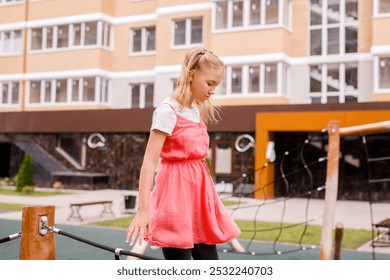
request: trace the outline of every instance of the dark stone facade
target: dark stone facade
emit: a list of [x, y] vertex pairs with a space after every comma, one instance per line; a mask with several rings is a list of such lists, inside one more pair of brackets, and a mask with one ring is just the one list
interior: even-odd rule
[[[38, 165], [34, 165], [34, 180], [40, 187], [52, 187], [52, 182], [56, 180], [64, 182], [64, 188], [81, 189], [117, 189], [138, 190], [139, 174], [148, 137], [148, 133], [102, 133], [106, 141], [104, 147], [93, 149], [86, 146], [86, 159], [85, 170], [81, 171], [77, 170], [56, 151], [59, 135], [54, 133], [18, 133], [16, 134], [0, 134], [0, 145], [9, 147], [0, 149], [0, 155], [2, 163], [9, 171], [6, 176], [11, 178], [16, 175], [25, 153], [12, 143], [20, 141], [28, 141], [38, 144], [45, 150], [75, 174], [63, 176], [53, 176]], [[324, 144], [323, 149], [307, 144], [302, 155], [297, 150], [292, 152], [304, 142], [308, 137], [307, 133], [275, 133], [276, 155], [280, 156], [289, 150], [289, 156], [282, 162], [275, 162], [275, 196], [298, 196], [314, 188], [324, 186], [326, 178], [326, 161], [310, 166], [310, 174], [304, 169], [301, 156], [305, 157], [303, 162], [310, 163], [321, 157], [326, 157], [326, 137], [321, 140]], [[387, 162], [373, 162], [368, 166], [360, 138], [343, 138], [341, 145], [338, 197], [344, 200], [369, 200], [367, 172], [370, 172], [372, 178], [384, 178], [387, 180], [371, 186], [371, 195], [373, 200], [390, 199], [388, 174], [390, 166]], [[233, 183], [233, 192], [247, 184], [253, 188], [255, 172], [254, 167], [255, 152], [253, 148], [241, 153], [234, 148], [235, 141], [241, 133], [219, 133], [212, 132], [210, 136], [210, 146], [212, 150], [220, 143], [230, 146], [232, 150], [232, 174], [216, 174], [215, 178], [217, 182], [223, 181]], [[371, 136], [367, 140], [367, 147], [369, 151], [377, 151], [371, 157], [378, 158], [390, 154], [388, 143], [388, 134]], [[347, 154], [352, 155], [360, 164], [357, 168], [343, 157]], [[324, 192], [312, 192], [312, 197], [323, 198]], [[288, 175], [288, 183], [282, 178], [281, 170]], [[3, 164], [3, 160], [9, 160], [9, 163]], [[245, 196], [253, 196], [252, 193]], [[243, 177], [242, 173], [248, 175]], [[4, 154], [5, 150], [9, 155]], [[5, 177], [3, 172], [1, 177]]]
[[[58, 134], [50, 133], [38, 133], [34, 134], [4, 134], [0, 135], [0, 142], [10, 144], [10, 165], [8, 177], [15, 176], [22, 161], [24, 152], [17, 147], [14, 143], [19, 141], [32, 142], [40, 146], [74, 174], [50, 174], [44, 170], [39, 164], [34, 164], [34, 179], [36, 184], [42, 187], [52, 187], [53, 181], [61, 181], [65, 188], [74, 189], [86, 189], [90, 190], [99, 189], [120, 189], [137, 190], [138, 186], [139, 174], [148, 137], [148, 133], [104, 133], [103, 135], [106, 141], [104, 147], [95, 149], [89, 148], [86, 144], [86, 159], [85, 170], [81, 171], [77, 170], [55, 150], [58, 144]], [[234, 141], [241, 133], [210, 133], [210, 146], [213, 147], [213, 143], [222, 139], [228, 143], [232, 150], [232, 172], [228, 177], [224, 176], [217, 176], [218, 179], [233, 183], [234, 188], [243, 183], [242, 178], [243, 173], [249, 174], [246, 183], [253, 183], [254, 157], [254, 148], [242, 154], [234, 149]]]
[[[76, 175], [73, 181], [67, 178], [64, 183], [65, 188], [94, 189], [100, 188], [117, 189], [137, 189], [139, 172], [147, 139], [147, 134], [105, 134], [106, 144], [103, 148], [92, 149], [86, 146], [86, 163], [85, 170], [81, 171], [77, 170], [56, 151], [58, 140], [58, 135], [46, 133], [44, 134], [6, 134], [0, 135], [0, 142], [10, 144], [10, 160], [8, 177], [12, 178], [16, 175], [23, 158], [24, 152], [19, 149], [14, 143], [18, 141], [23, 141], [32, 142], [39, 145], [46, 151]], [[37, 184], [42, 187], [51, 187], [51, 183], [55, 180], [61, 178], [61, 176], [49, 176], [42, 168], [39, 164], [34, 164], [34, 179]], [[102, 174], [107, 175], [108, 180], [102, 181]], [[80, 173], [85, 173], [84, 182], [82, 182]], [[86, 186], [83, 184], [94, 184], [95, 182], [97, 186]], [[101, 183], [105, 182], [105, 187]]]

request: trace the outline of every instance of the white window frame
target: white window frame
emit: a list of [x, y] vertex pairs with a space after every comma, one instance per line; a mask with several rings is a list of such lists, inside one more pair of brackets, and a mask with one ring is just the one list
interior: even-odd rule
[[97, 99], [100, 105], [101, 104], [110, 104], [111, 100], [111, 93], [110, 95], [112, 85], [111, 80], [108, 79], [103, 77], [98, 77], [99, 81], [100, 79], [99, 85], [100, 83], [99, 89], [100, 89], [98, 93], [99, 95], [99, 99]]
[[[0, 56], [15, 55], [21, 55], [23, 50], [23, 44], [20, 49], [21, 50], [16, 50], [15, 39], [15, 34], [19, 31], [23, 42], [23, 33], [21, 29], [17, 29], [15, 30], [6, 30], [0, 31]], [[5, 49], [5, 33], [10, 33], [10, 50], [6, 52]]]
[[[358, 53], [359, 45], [357, 45], [357, 51], [354, 53], [346, 53], [345, 48], [346, 39], [345, 34], [345, 27], [352, 27], [358, 29], [359, 27], [359, 20], [351, 22], [346, 22], [345, 5], [345, 0], [340, 0], [340, 18], [338, 23], [334, 23], [328, 24], [327, 16], [328, 12], [328, 0], [323, 0], [322, 10], [321, 12], [322, 20], [321, 24], [313, 26], [309, 23], [309, 32], [308, 36], [310, 36], [311, 31], [316, 30], [321, 30], [321, 46], [322, 52], [318, 55], [310, 55], [311, 47], [311, 40], [309, 40], [309, 54], [311, 57], [316, 56], [322, 56], [322, 57], [326, 56], [349, 55]], [[339, 28], [339, 54], [328, 54], [328, 30], [333, 27]], [[309, 20], [310, 18], [311, 8], [310, 6], [309, 15]]]
[[[144, 109], [145, 107], [145, 102], [146, 90], [146, 86], [151, 85], [155, 88], [155, 86], [154, 82], [141, 82], [139, 83], [130, 83], [129, 86], [129, 93], [128, 104], [128, 108], [133, 108], [132, 105], [132, 92], [133, 86], [139, 86], [140, 88], [140, 90], [139, 95], [140, 93], [139, 100], [139, 107], [137, 108]], [[154, 99], [154, 96], [153, 97]]]
[[[146, 27], [136, 28], [131, 28], [130, 30], [130, 34], [129, 39], [130, 37], [130, 42], [129, 46], [130, 46], [129, 54], [132, 55], [148, 55], [155, 54], [156, 52], [156, 46], [154, 46], [154, 50], [146, 50], [147, 42], [147, 33], [149, 28], [154, 28], [155, 32], [155, 42], [156, 40], [156, 26], [144, 26]], [[134, 31], [140, 31], [141, 33], [141, 50], [139, 51], [134, 51], [134, 42], [133, 40], [134, 36]]]
[[[235, 97], [267, 97], [286, 96], [288, 93], [283, 91], [288, 89], [283, 84], [287, 83], [288, 75], [288, 66], [285, 62], [277, 61], [271, 61], [267, 62], [254, 63], [242, 64], [236, 64], [226, 65], [225, 72], [225, 89], [218, 88], [215, 96], [216, 98]], [[276, 64], [277, 74], [276, 91], [271, 93], [265, 93], [265, 66], [270, 64]], [[259, 92], [249, 92], [249, 68], [255, 66], [259, 66]], [[232, 68], [241, 67], [242, 79], [241, 89], [242, 89], [240, 93], [232, 93]], [[225, 91], [225, 94], [221, 93]]]
[[[338, 62], [334, 62], [318, 64], [310, 64], [309, 67], [318, 65], [321, 66], [321, 92], [309, 92], [309, 96], [310, 100], [313, 97], [321, 98], [321, 104], [327, 104], [327, 97], [339, 97], [339, 103], [345, 103], [345, 96], [351, 96], [356, 97], [356, 100], [358, 100], [358, 95], [359, 87], [353, 91], [346, 91], [346, 84], [345, 80], [346, 68], [345, 66], [346, 62]], [[331, 92], [327, 92], [328, 80], [328, 64], [339, 64], [339, 91]], [[357, 64], [358, 69], [359, 62], [357, 61], [352, 61]]]
[[383, 58], [390, 58], [390, 53], [387, 55], [374, 56], [374, 92], [377, 93], [390, 93], [390, 87], [388, 88], [381, 88], [379, 87], [380, 71], [380, 59]]
[[[190, 18], [174, 19], [172, 20], [171, 29], [172, 30], [171, 35], [172, 33], [171, 40], [171, 47], [172, 49], [176, 49], [192, 47], [202, 45], [204, 41], [203, 34], [204, 33], [203, 22], [204, 18], [202, 17], [192, 17]], [[202, 22], [202, 39], [200, 43], [193, 43], [191, 42], [192, 28], [192, 21], [195, 20], [199, 20], [199, 18]], [[185, 21], [185, 43], [183, 44], [175, 45], [175, 26], [177, 21]]]
[[[20, 103], [20, 93], [21, 95], [20, 88], [21, 84], [20, 81], [0, 81], [0, 106], [3, 107], [18, 106]], [[15, 103], [12, 102], [13, 98], [13, 86], [14, 84], [18, 84], [18, 101]], [[4, 96], [3, 95], [3, 86], [6, 85], [9, 87], [7, 89], [8, 99], [7, 103], [3, 103]]]
[[0, 0], [0, 6], [7, 6], [12, 5], [23, 4], [25, 0], [11, 0], [5, 1], [7, 0]]
[[[96, 76], [68, 77], [45, 78], [39, 79], [31, 79], [26, 82], [26, 105], [34, 107], [47, 106], [47, 105], [54, 106], [62, 106], [67, 105], [71, 106], [80, 105], [84, 105], [109, 104], [111, 100], [111, 80], [107, 78], [98, 75]], [[85, 79], [94, 79], [94, 86], [95, 90], [94, 95], [94, 101], [83, 101], [84, 88], [83, 85]], [[66, 101], [56, 102], [56, 85], [59, 80], [66, 80]], [[30, 88], [32, 82], [36, 82], [39, 86], [39, 91], [40, 101], [36, 103], [30, 103]], [[78, 101], [72, 101], [72, 80], [78, 80]], [[101, 101], [101, 83], [103, 78], [107, 83], [107, 92], [103, 93], [107, 96], [107, 101]], [[50, 101], [45, 101], [45, 84], [50, 82]]]
[[374, 8], [373, 6], [374, 12], [374, 18], [379, 18], [390, 17], [390, 12], [386, 13], [380, 13], [379, 10], [379, 2], [382, 0], [374, 0], [373, 2]]
[[[91, 21], [80, 22], [64, 23], [60, 23], [56, 25], [49, 25], [33, 27], [29, 28], [28, 37], [28, 53], [37, 53], [58, 51], [62, 51], [80, 49], [103, 48], [111, 51], [113, 50], [114, 36], [114, 29], [112, 24], [106, 22], [101, 20], [89, 20]], [[85, 45], [85, 29], [87, 23], [95, 23], [95, 21], [97, 25], [96, 30], [97, 34], [96, 43]], [[68, 26], [68, 46], [59, 48], [57, 45], [58, 37], [58, 27], [66, 25]], [[32, 50], [32, 29], [42, 29], [41, 49]], [[74, 43], [74, 26], [79, 24], [80, 28], [80, 43], [76, 45]], [[48, 48], [46, 44], [47, 40], [47, 28], [52, 28], [53, 35], [52, 42], [52, 47]]]
[[107, 22], [103, 21], [99, 20], [101, 21], [98, 21], [98, 46], [100, 46], [105, 49], [109, 50], [113, 50], [114, 48], [114, 29], [113, 25]]
[[[213, 0], [212, 13], [212, 32], [215, 33], [232, 32], [250, 30], [255, 29], [259, 29], [284, 28], [291, 31], [292, 29], [292, 0], [278, 0], [278, 19], [277, 23], [273, 24], [266, 24], [266, 4], [267, 0], [261, 0], [261, 8], [260, 12], [261, 16], [261, 20], [260, 24], [250, 25], [250, 0], [227, 0], [228, 8], [227, 15], [228, 15], [226, 28], [216, 28], [217, 16], [217, 2], [226, 2], [226, 0]], [[233, 26], [233, 2], [243, 2], [243, 26]], [[287, 23], [285, 18], [286, 14], [288, 16]], [[286, 8], [287, 10], [285, 14]]]

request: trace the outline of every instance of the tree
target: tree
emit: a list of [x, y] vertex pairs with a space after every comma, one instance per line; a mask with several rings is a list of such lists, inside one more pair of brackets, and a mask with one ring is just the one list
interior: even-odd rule
[[25, 153], [22, 164], [21, 165], [18, 171], [17, 176], [16, 185], [16, 189], [18, 192], [22, 192], [24, 187], [29, 186], [34, 186], [35, 184], [33, 180], [33, 168], [32, 155], [29, 153]]

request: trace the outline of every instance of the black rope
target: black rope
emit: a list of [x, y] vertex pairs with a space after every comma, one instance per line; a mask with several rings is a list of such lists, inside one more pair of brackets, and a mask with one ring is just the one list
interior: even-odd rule
[[[290, 150], [277, 157], [271, 162], [267, 162], [261, 167], [254, 170], [254, 173], [261, 173], [268, 167], [276, 161], [280, 162], [279, 170], [281, 175], [270, 182], [263, 183], [260, 179], [260, 187], [254, 188], [253, 191], [247, 192], [244, 193], [244, 186], [241, 190], [241, 192], [235, 192], [238, 197], [238, 205], [232, 209], [231, 214], [232, 215], [239, 209], [252, 208], [256, 208], [256, 212], [254, 216], [252, 229], [242, 229], [241, 232], [252, 233], [252, 236], [247, 245], [246, 248], [247, 253], [253, 254], [267, 255], [282, 254], [316, 248], [316, 246], [310, 246], [308, 247], [303, 245], [303, 240], [307, 232], [308, 226], [311, 222], [318, 219], [319, 217], [310, 220], [308, 215], [309, 211], [310, 200], [312, 196], [313, 191], [319, 192], [325, 190], [325, 186], [323, 185], [315, 188], [313, 174], [311, 170], [312, 166], [325, 162], [328, 158], [325, 156], [318, 158], [311, 162], [307, 163], [304, 157], [304, 153], [305, 149], [314, 138], [310, 137], [297, 147]], [[271, 228], [263, 228], [259, 229], [257, 223], [259, 214], [263, 208], [265, 206], [277, 203], [283, 203], [281, 218], [279, 222], [279, 226]], [[284, 217], [288, 208], [286, 204], [289, 199], [304, 197], [307, 199], [305, 210], [304, 222], [287, 225], [285, 224]], [[291, 227], [302, 226], [304, 226], [299, 238], [299, 249], [290, 250], [282, 252], [277, 248], [281, 236], [284, 229]], [[250, 252], [250, 248], [256, 237], [259, 232], [274, 231], [274, 230], [278, 231], [277, 235], [272, 244], [272, 252], [264, 252], [260, 253], [256, 252]], [[290, 177], [303, 171], [306, 172], [310, 180], [305, 184], [309, 191], [299, 192], [294, 194], [293, 195], [289, 178]], [[283, 197], [267, 201], [265, 189], [281, 180], [284, 187]], [[258, 191], [262, 191], [265, 199], [260, 204], [246, 205], [242, 205], [242, 196], [253, 194]], [[295, 169], [286, 173], [284, 166], [284, 162], [287, 157], [292, 155], [292, 152], [296, 152], [299, 157], [301, 167]], [[248, 183], [248, 176], [244, 173], [241, 177], [243, 186]], [[238, 182], [238, 178], [232, 180], [233, 182], [237, 180]], [[231, 197], [223, 197], [224, 200]], [[320, 132], [325, 133], [326, 129]], [[232, 197], [235, 196], [233, 192]]]
[[14, 234], [13, 234], [1, 239], [0, 240], [0, 244], [10, 241], [14, 240], [21, 237], [21, 232], [19, 232]]
[[103, 244], [97, 243], [93, 241], [80, 237], [64, 231], [60, 229], [44, 224], [45, 225], [42, 226], [47, 228], [53, 232], [70, 238], [90, 245], [110, 252], [115, 254], [115, 259], [118, 260], [120, 255], [124, 255], [131, 256], [145, 260], [160, 260], [157, 258], [153, 257], [136, 253], [128, 251], [126, 251], [120, 248], [115, 248], [107, 246]]

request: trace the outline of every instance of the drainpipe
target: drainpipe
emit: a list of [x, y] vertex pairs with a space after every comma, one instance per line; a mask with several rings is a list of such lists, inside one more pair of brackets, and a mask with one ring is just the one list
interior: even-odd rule
[[28, 29], [27, 25], [29, 17], [29, 0], [25, 0], [25, 15], [24, 17], [25, 27], [23, 30], [23, 52], [22, 71], [23, 77], [21, 83], [22, 84], [21, 91], [21, 96], [20, 100], [21, 104], [21, 111], [25, 111], [26, 93], [26, 87], [27, 85], [25, 75], [26, 77], [27, 67], [27, 57], [28, 49], [27, 51], [28, 45]]

